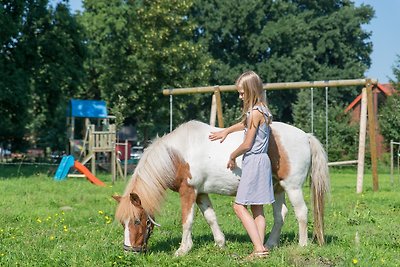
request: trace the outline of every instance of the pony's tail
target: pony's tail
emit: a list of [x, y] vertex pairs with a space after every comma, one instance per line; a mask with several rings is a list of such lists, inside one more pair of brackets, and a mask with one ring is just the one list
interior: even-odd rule
[[313, 238], [317, 238], [318, 244], [322, 246], [325, 242], [324, 237], [324, 207], [325, 195], [329, 193], [330, 189], [330, 182], [328, 166], [327, 157], [326, 153], [323, 147], [317, 138], [310, 134], [309, 135], [309, 139], [311, 150], [312, 158], [311, 181], [311, 187], [313, 203], [313, 209], [314, 227]]

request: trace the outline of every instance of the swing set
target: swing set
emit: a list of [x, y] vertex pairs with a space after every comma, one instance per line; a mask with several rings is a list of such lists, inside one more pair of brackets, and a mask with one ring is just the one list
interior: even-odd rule
[[[368, 129], [370, 144], [371, 161], [373, 182], [373, 190], [378, 192], [379, 186], [378, 180], [377, 163], [376, 134], [376, 120], [374, 111], [372, 91], [374, 87], [376, 87], [378, 83], [376, 79], [367, 78], [363, 79], [334, 80], [316, 81], [291, 82], [283, 83], [272, 83], [264, 84], [263, 87], [266, 90], [275, 90], [298, 89], [311, 88], [311, 132], [313, 132], [313, 90], [316, 88], [325, 88], [326, 110], [326, 151], [328, 151], [328, 88], [335, 87], [364, 86], [362, 90], [359, 139], [358, 156], [356, 160], [333, 162], [327, 164], [330, 166], [352, 164], [357, 164], [357, 183], [356, 192], [361, 194], [363, 182], [365, 158], [365, 151], [367, 128], [367, 117], [368, 119]], [[221, 98], [221, 92], [229, 92], [236, 91], [236, 85], [224, 85], [222, 86], [194, 87], [190, 88], [182, 88], [164, 89], [162, 94], [170, 96], [170, 131], [172, 131], [173, 101], [173, 95], [178, 95], [202, 93], [213, 93], [212, 98], [210, 121], [210, 125], [215, 125], [216, 117], [218, 120], [218, 127], [224, 128]]]

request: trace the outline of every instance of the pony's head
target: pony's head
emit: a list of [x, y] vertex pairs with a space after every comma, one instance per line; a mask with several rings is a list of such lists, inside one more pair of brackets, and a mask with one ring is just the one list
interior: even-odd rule
[[116, 211], [115, 218], [120, 221], [124, 229], [124, 248], [126, 251], [143, 252], [147, 250], [147, 244], [154, 226], [160, 226], [154, 222], [154, 214], [158, 214], [161, 206], [165, 199], [167, 188], [176, 189], [177, 171], [184, 161], [179, 151], [169, 146], [163, 137], [155, 140], [150, 146], [146, 148], [141, 158], [136, 167], [131, 179], [127, 185], [123, 196], [113, 196], [119, 203]]
[[142, 206], [140, 198], [136, 193], [131, 193], [126, 196], [112, 196], [119, 204], [117, 211], [118, 217], [124, 229], [124, 244], [123, 246], [125, 251], [137, 253], [146, 252], [149, 238], [155, 225], [159, 226], [154, 220], [153, 216], [146, 213]]

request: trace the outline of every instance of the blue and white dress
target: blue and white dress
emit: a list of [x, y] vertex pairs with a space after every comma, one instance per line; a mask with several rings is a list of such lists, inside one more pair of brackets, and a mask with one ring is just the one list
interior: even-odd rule
[[[237, 192], [235, 202], [244, 205], [255, 205], [272, 204], [275, 200], [274, 198], [271, 163], [268, 154], [267, 155], [270, 133], [271, 129], [267, 122], [270, 117], [272, 117], [267, 108], [263, 106], [254, 106], [252, 110], [258, 110], [263, 114], [266, 122], [265, 122], [258, 126], [253, 144], [250, 150], [243, 155], [242, 168], [242, 173]], [[245, 130], [245, 136], [247, 135], [247, 127]], [[250, 112], [247, 113], [247, 118], [249, 118]]]

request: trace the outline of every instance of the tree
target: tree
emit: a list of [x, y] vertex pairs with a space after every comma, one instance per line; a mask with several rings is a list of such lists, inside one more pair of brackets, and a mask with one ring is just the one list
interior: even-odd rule
[[[355, 7], [351, 1], [332, 0], [322, 1], [312, 0], [282, 1], [263, 1], [255, 0], [247, 1], [233, 0], [228, 2], [221, 0], [197, 0], [191, 13], [198, 25], [196, 38], [198, 42], [204, 43], [215, 60], [212, 69], [211, 84], [232, 84], [237, 76], [246, 69], [252, 69], [259, 73], [265, 82], [279, 82], [311, 80], [341, 79], [361, 77], [370, 64], [371, 43], [367, 43], [370, 33], [363, 31], [361, 25], [369, 22], [373, 15], [373, 9], [368, 6]], [[271, 104], [276, 112], [275, 119], [296, 123], [296, 118], [292, 118], [292, 105], [297, 99], [297, 91], [270, 91], [269, 96]], [[350, 88], [344, 91], [332, 92], [332, 97], [348, 101], [357, 95], [356, 90]]]
[[[87, 30], [88, 45], [90, 56], [86, 65], [90, 76], [87, 92], [93, 91], [109, 103], [114, 113], [121, 116], [120, 120], [127, 124], [137, 124], [143, 139], [147, 140], [158, 132], [163, 133], [168, 130], [168, 98], [161, 94], [161, 89], [186, 86], [204, 85], [209, 75], [209, 66], [211, 61], [201, 44], [195, 44], [192, 39], [192, 33], [195, 25], [187, 17], [188, 9], [192, 6], [192, 1], [117, 1], [100, 1], [88, 0], [84, 2], [85, 11], [81, 20]], [[178, 121], [186, 120], [203, 113], [202, 104], [204, 96], [184, 97], [186, 101], [179, 101], [174, 117]]]
[[[380, 113], [380, 117], [379, 119], [381, 132], [387, 142], [391, 140], [398, 142], [400, 141], [400, 131], [399, 133], [400, 125], [400, 117], [399, 113], [400, 107], [400, 94], [398, 91], [397, 94], [391, 95], [393, 96], [388, 97], [386, 104], [381, 107]], [[395, 77], [391, 82], [396, 89], [400, 91], [400, 56], [397, 54], [397, 59], [392, 69]]]
[[82, 61], [84, 57], [84, 48], [80, 34], [81, 30], [75, 19], [70, 13], [67, 5], [63, 3], [58, 3], [55, 9], [49, 6], [46, 0], [28, 0], [24, 1], [6, 1], [0, 7], [1, 16], [0, 20], [1, 26], [0, 33], [1, 39], [0, 72], [2, 76], [0, 83], [2, 92], [0, 96], [0, 113], [3, 118], [0, 123], [0, 137], [1, 141], [13, 142], [15, 146], [22, 148], [25, 142], [29, 142], [40, 147], [62, 148], [65, 144], [65, 112], [68, 99], [75, 94], [84, 75], [82, 65]]
[[24, 1], [2, 1], [0, 8], [0, 115], [2, 119], [0, 121], [0, 143], [9, 143], [20, 144], [25, 134], [25, 125], [27, 121], [29, 91], [27, 70], [24, 66], [24, 51], [20, 48], [21, 38], [20, 33], [22, 29], [21, 23], [25, 10]]
[[[67, 5], [63, 3], [56, 4], [55, 9], [43, 6], [39, 12], [32, 9], [32, 19], [34, 27], [25, 33], [28, 38], [32, 38], [32, 42], [29, 42], [34, 58], [31, 70], [31, 105], [29, 109], [31, 116], [31, 120], [28, 126], [30, 134], [36, 142], [36, 145], [40, 147], [49, 147], [60, 150], [65, 148], [65, 121], [67, 105], [72, 97], [76, 96], [85, 77], [83, 66], [83, 62], [86, 56], [86, 50], [83, 42], [82, 33], [82, 28], [77, 22], [75, 16], [71, 14]], [[40, 34], [34, 34], [34, 32], [40, 32]]]

